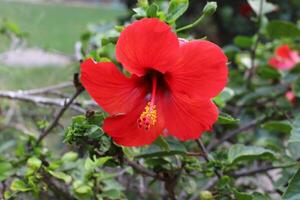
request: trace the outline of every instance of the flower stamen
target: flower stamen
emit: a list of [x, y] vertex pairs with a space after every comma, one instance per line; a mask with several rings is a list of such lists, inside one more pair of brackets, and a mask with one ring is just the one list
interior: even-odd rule
[[155, 105], [151, 105], [151, 102], [148, 102], [144, 110], [140, 116], [138, 120], [138, 124], [139, 128], [144, 128], [145, 130], [149, 130], [152, 125], [153, 127], [156, 123], [157, 119], [157, 112], [156, 107]]
[[138, 120], [137, 120], [139, 129], [140, 128], [145, 128], [143, 129], [147, 131], [150, 130], [151, 126], [153, 126], [156, 124], [157, 120], [157, 111], [155, 103], [156, 92], [157, 84], [157, 78], [158, 77], [154, 76], [152, 78], [152, 90], [151, 101], [148, 102], [140, 116]]

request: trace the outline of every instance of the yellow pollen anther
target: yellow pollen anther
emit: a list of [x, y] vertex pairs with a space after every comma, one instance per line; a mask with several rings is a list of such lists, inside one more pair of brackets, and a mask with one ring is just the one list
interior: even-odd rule
[[156, 123], [157, 119], [157, 113], [156, 106], [150, 104], [152, 103], [148, 102], [144, 110], [141, 114], [138, 120], [138, 124], [139, 128], [144, 128], [145, 130], [149, 130], [152, 125], [153, 127]]

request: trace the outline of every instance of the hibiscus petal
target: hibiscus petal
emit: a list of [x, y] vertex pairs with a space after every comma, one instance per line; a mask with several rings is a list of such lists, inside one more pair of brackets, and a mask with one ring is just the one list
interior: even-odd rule
[[116, 56], [118, 61], [122, 63], [124, 68], [134, 74], [141, 76], [145, 74], [147, 70], [151, 69], [155, 69], [161, 72], [165, 72], [169, 68], [176, 62], [179, 54], [179, 42], [175, 33], [172, 32], [170, 26], [156, 18], [144, 18], [144, 19], [137, 21], [126, 27], [120, 36], [116, 46]]
[[111, 136], [116, 143], [123, 146], [141, 146], [151, 144], [162, 132], [164, 128], [164, 117], [162, 114], [162, 109], [161, 104], [157, 104], [157, 123], [148, 130], [143, 129], [138, 127], [138, 122], [137, 122], [147, 103], [146, 101], [145, 101], [135, 106], [133, 110], [127, 114], [123, 114], [110, 117], [105, 119], [104, 123], [103, 128], [106, 133]]
[[276, 50], [275, 54], [280, 57], [286, 59], [291, 59], [290, 56], [290, 54], [292, 51], [289, 47], [288, 45], [283, 45], [279, 46]]
[[289, 59], [284, 59], [277, 57], [273, 57], [269, 59], [268, 64], [277, 69], [283, 70], [287, 70], [291, 69], [295, 66], [295, 62]]
[[165, 119], [165, 126], [167, 129], [169, 134], [174, 136], [183, 141], [192, 139], [196, 139], [200, 137], [203, 132], [211, 130], [213, 123], [215, 123], [218, 117], [218, 109], [211, 100], [194, 100], [185, 95], [171, 93], [165, 97], [162, 104], [163, 106], [163, 112]]
[[104, 110], [110, 114], [125, 113], [132, 109], [132, 107], [136, 104], [135, 102], [140, 100], [144, 98], [146, 94], [146, 87], [143, 87], [139, 82], [138, 78], [134, 77], [128, 78], [123, 75], [112, 62], [105, 62], [95, 63], [92, 59], [88, 59], [81, 64], [81, 81], [83, 85], [87, 91], [91, 96]]
[[186, 94], [193, 98], [209, 99], [216, 96], [220, 92], [222, 91], [225, 86], [227, 82], [228, 70], [226, 65], [227, 61], [227, 58], [220, 48], [216, 44], [206, 41], [202, 40], [198, 40], [185, 43], [180, 47], [181, 51], [181, 58], [177, 65], [171, 68], [169, 73], [167, 73], [166, 79], [170, 86], [172, 90]]

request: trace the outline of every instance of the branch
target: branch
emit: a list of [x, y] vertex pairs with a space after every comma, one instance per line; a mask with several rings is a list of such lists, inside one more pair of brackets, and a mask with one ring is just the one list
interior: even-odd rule
[[[207, 182], [205, 186], [201, 188], [201, 191], [206, 191], [211, 189], [218, 181], [218, 177], [216, 176], [213, 177]], [[190, 196], [189, 200], [199, 200], [199, 198], [200, 198], [198, 193], [194, 194], [191, 198]]]
[[2, 197], [3, 200], [5, 200], [5, 196], [6, 186], [7, 188], [6, 183], [4, 179], [1, 183], [2, 187], [1, 189], [1, 193], [0, 193]]
[[246, 75], [247, 79], [247, 87], [250, 87], [251, 82], [254, 74], [255, 74], [256, 68], [255, 61], [257, 53], [257, 50], [261, 35], [260, 31], [261, 27], [261, 24], [263, 12], [263, 0], [260, 0], [259, 10], [258, 17], [258, 23], [257, 21], [258, 27], [258, 33], [256, 35], [253, 47], [252, 46], [250, 55], [251, 61], [251, 67], [248, 74]]
[[37, 141], [37, 146], [57, 125], [60, 119], [68, 108], [72, 105], [73, 101], [84, 91], [84, 88], [82, 86], [78, 86], [80, 87], [76, 88], [76, 92], [75, 93], [69, 101], [66, 100], [64, 104], [64, 105], [56, 116], [54, 120], [49, 126], [40, 136]]
[[[23, 101], [37, 104], [50, 105], [62, 107], [66, 105], [65, 104], [66, 99], [58, 98], [50, 98], [39, 96], [35, 96], [27, 94], [22, 92], [6, 91], [0, 91], [0, 98], [4, 98], [8, 99], [15, 100]], [[70, 108], [76, 111], [81, 113], [85, 113], [85, 110], [80, 107], [81, 106], [76, 105], [72, 104], [74, 105], [70, 105]]]
[[68, 190], [68, 189], [67, 185], [62, 184], [62, 182], [58, 180], [53, 177], [47, 172], [44, 169], [41, 173], [42, 177], [42, 179], [53, 192], [55, 196], [59, 198], [59, 199], [66, 200], [76, 200]]

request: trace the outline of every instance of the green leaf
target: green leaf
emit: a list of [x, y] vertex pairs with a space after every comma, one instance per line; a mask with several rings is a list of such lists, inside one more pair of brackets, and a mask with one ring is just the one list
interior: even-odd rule
[[13, 166], [8, 162], [0, 162], [0, 182], [6, 179], [11, 175], [12, 175], [13, 171]]
[[230, 89], [232, 88], [226, 87], [225, 87], [221, 93], [220, 95], [221, 99], [225, 102], [229, 101], [234, 95], [234, 90]]
[[95, 160], [93, 160], [89, 158], [86, 159], [85, 164], [85, 166], [84, 164], [86, 170], [88, 171], [92, 171], [96, 169], [97, 168], [102, 167], [106, 162], [112, 158], [113, 157], [108, 156], [107, 157], [95, 158], [93, 159]]
[[297, 26], [290, 22], [277, 20], [275, 20], [270, 22], [269, 22], [266, 28], [267, 32], [268, 35], [272, 38], [292, 38], [292, 39], [300, 37], [300, 30]]
[[138, 8], [134, 8], [133, 11], [136, 13], [137, 17], [142, 17], [146, 16], [146, 10], [145, 9], [141, 7], [136, 7]]
[[[80, 180], [75, 180], [72, 184], [74, 192], [80, 195], [83, 195], [90, 194], [92, 193], [92, 189], [91, 186], [84, 182]], [[81, 199], [83, 198], [80, 196], [80, 200]], [[90, 199], [89, 197], [88, 199]]]
[[239, 122], [241, 120], [232, 117], [232, 116], [229, 115], [225, 113], [220, 113], [218, 117], [218, 119], [217, 123], [220, 124], [235, 124]]
[[244, 192], [240, 192], [235, 189], [234, 188], [234, 193], [236, 200], [253, 200], [252, 195], [249, 194]]
[[154, 142], [155, 145], [159, 146], [162, 150], [169, 151], [170, 149], [168, 142], [167, 142], [163, 136], [159, 136]]
[[173, 22], [177, 20], [180, 16], [184, 14], [184, 13], [187, 9], [189, 4], [189, 0], [171, 0], [169, 6], [167, 16], [167, 22]]
[[233, 98], [235, 93], [234, 94], [234, 90], [230, 89], [232, 88], [225, 87], [221, 93], [216, 97], [213, 99], [216, 104], [222, 107], [224, 107], [226, 103], [227, 102]]
[[275, 154], [273, 151], [266, 149], [262, 147], [251, 146], [247, 146], [240, 144], [236, 144], [230, 147], [228, 154], [228, 162], [231, 164], [241, 161], [246, 160], [265, 159], [271, 159], [271, 160], [275, 159]]
[[72, 177], [70, 175], [66, 174], [63, 172], [58, 171], [58, 172], [53, 171], [49, 171], [50, 174], [55, 177], [62, 180], [66, 183], [68, 184], [72, 181]]
[[270, 121], [265, 123], [262, 125], [262, 129], [263, 128], [271, 132], [281, 132], [289, 134], [291, 132], [292, 128], [292, 126], [290, 122], [286, 121]]
[[63, 162], [70, 162], [74, 161], [78, 158], [78, 154], [75, 152], [71, 152], [73, 151], [69, 152], [68, 152], [64, 154], [62, 158], [61, 158]]
[[154, 2], [150, 7], [149, 6], [146, 12], [147, 16], [147, 17], [152, 18], [157, 16], [157, 13], [159, 9], [158, 4], [157, 6]]
[[255, 192], [252, 194], [247, 193], [243, 192], [240, 192], [235, 189], [233, 189], [235, 197], [236, 200], [269, 200], [269, 199], [260, 193], [256, 192]]
[[263, 1], [262, 4], [262, 8], [261, 10], [263, 15], [274, 11], [277, 10], [277, 6], [273, 4], [268, 2], [265, 0], [247, 0], [249, 4], [253, 10], [256, 14], [257, 15], [261, 14], [260, 13], [260, 9], [261, 1]]
[[100, 127], [104, 118], [104, 114], [102, 113], [94, 113], [87, 117], [83, 115], [79, 115], [77, 116], [72, 118], [72, 122], [71, 126], [69, 126], [65, 134], [65, 142], [72, 143], [78, 142], [78, 140], [83, 140], [85, 141], [90, 139], [91, 140], [99, 140], [104, 134], [102, 128]]
[[256, 192], [255, 191], [252, 195], [252, 199], [255, 200], [269, 200], [269, 198], [268, 198], [264, 195], [260, 193]]
[[1, 154], [7, 150], [11, 149], [10, 148], [15, 146], [16, 145], [16, 141], [12, 140], [8, 141], [6, 141], [6, 142], [0, 145], [0, 154]]
[[300, 169], [298, 169], [298, 170], [294, 176], [293, 176], [289, 182], [289, 184], [287, 188], [282, 197], [283, 200], [299, 200], [300, 198], [300, 194], [299, 190], [300, 186]]
[[27, 162], [27, 166], [32, 169], [34, 170], [38, 170], [41, 166], [42, 165], [42, 161], [36, 157], [32, 157], [28, 159]]
[[15, 179], [11, 184], [10, 189], [13, 191], [26, 192], [31, 190], [31, 188], [27, 186], [25, 182], [21, 180], [17, 179]]
[[234, 39], [234, 44], [239, 47], [242, 48], [251, 48], [251, 47], [253, 43], [253, 39], [251, 37], [243, 36], [236, 36]]
[[147, 8], [149, 5], [148, 0], [138, 0], [137, 5], [138, 7]]
[[272, 67], [268, 66], [261, 66], [257, 68], [257, 74], [261, 77], [265, 79], [280, 79], [281, 77], [281, 76], [280, 72], [276, 69]]
[[19, 27], [16, 23], [9, 21], [5, 20], [4, 24], [7, 29], [15, 34], [19, 36], [22, 35], [21, 29]]
[[297, 117], [294, 121], [292, 127], [291, 135], [288, 141], [288, 147], [289, 151], [294, 159], [296, 160], [300, 158], [300, 117]]
[[107, 190], [102, 193], [102, 196], [107, 198], [110, 199], [122, 199], [120, 198], [122, 193], [121, 192], [120, 190], [114, 189], [109, 189], [111, 190]]
[[298, 97], [300, 97], [300, 77], [298, 78], [297, 78], [295, 82], [292, 83], [292, 90], [294, 94]]

